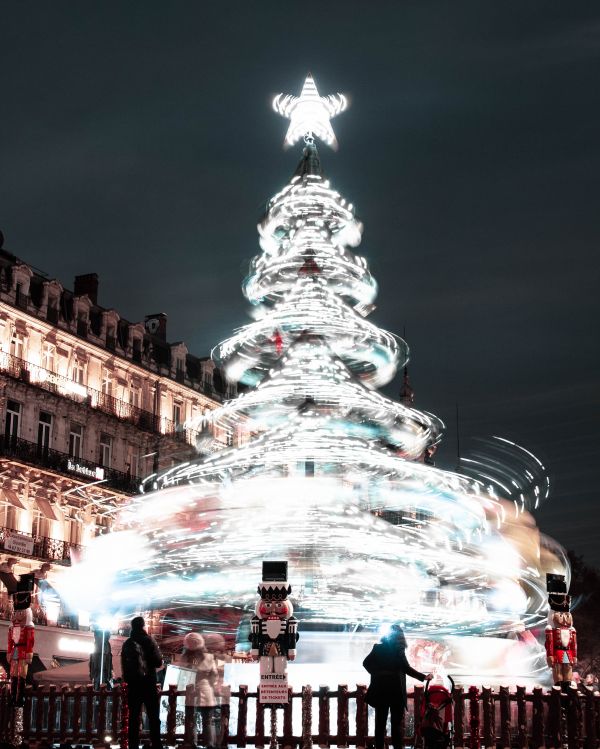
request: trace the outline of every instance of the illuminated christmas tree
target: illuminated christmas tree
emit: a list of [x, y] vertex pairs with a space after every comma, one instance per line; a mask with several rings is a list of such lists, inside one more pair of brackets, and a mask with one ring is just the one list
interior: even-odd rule
[[[309, 75], [299, 97], [277, 96], [274, 109], [291, 120], [285, 144], [302, 143], [303, 153], [290, 183], [270, 201], [259, 229], [261, 252], [252, 262], [242, 290], [255, 309], [254, 320], [214, 349], [213, 357], [232, 379], [247, 385], [247, 391], [210, 414], [204, 434], [233, 434], [233, 444], [146, 480], [143, 493], [120, 518], [120, 532], [101, 539], [71, 576], [72, 582], [102, 563], [104, 590], [95, 590], [95, 600], [122, 613], [148, 608], [179, 612], [180, 620], [215, 619], [215, 610], [243, 612], [254, 604], [257, 574], [263, 559], [287, 559], [300, 621], [315, 633], [338, 630], [339, 642], [349, 643], [362, 630], [364, 650], [382, 625], [398, 620], [424, 641], [440, 644], [452, 672], [473, 669], [455, 639], [485, 637], [506, 643], [545, 619], [545, 570], [563, 571], [561, 558], [547, 549], [527, 514], [525, 499], [516, 509], [481, 480], [438, 469], [430, 464], [444, 427], [436, 417], [412, 408], [412, 397], [398, 403], [378, 392], [409, 359], [405, 341], [367, 321], [378, 290], [364, 258], [354, 252], [360, 241], [362, 227], [349, 203], [333, 189], [323, 171], [315, 139], [337, 146], [330, 119], [347, 108], [343, 95], [321, 97]], [[521, 671], [533, 672], [544, 664], [534, 643], [529, 643]]]

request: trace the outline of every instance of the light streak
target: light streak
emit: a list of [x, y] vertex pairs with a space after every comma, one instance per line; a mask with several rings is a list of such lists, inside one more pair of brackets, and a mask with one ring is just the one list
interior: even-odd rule
[[[231, 610], [240, 616], [254, 607], [257, 573], [264, 558], [287, 559], [298, 619], [324, 629], [333, 626], [377, 632], [382, 625], [402, 619], [409, 631], [435, 639], [482, 635], [516, 636], [546, 620], [545, 572], [568, 572], [563, 550], [538, 532], [528, 509], [548, 495], [549, 483], [542, 465], [530, 452], [504, 440], [499, 451], [480, 450], [461, 462], [460, 473], [444, 471], [423, 462], [440, 441], [443, 425], [435, 416], [395, 402], [375, 391], [408, 359], [407, 343], [364, 319], [373, 308], [377, 287], [364, 259], [351, 251], [360, 243], [362, 227], [348, 202], [324, 178], [311, 134], [332, 143], [329, 120], [346, 102], [319, 97], [309, 84], [300, 99], [278, 97], [275, 108], [290, 118], [289, 143], [309, 134], [302, 161], [288, 185], [271, 200], [259, 229], [261, 254], [253, 260], [242, 290], [256, 309], [252, 321], [214, 349], [213, 358], [234, 378], [256, 387], [189, 424], [204, 428], [197, 446], [202, 456], [146, 478], [142, 494], [120, 513], [115, 532], [94, 542], [83, 561], [62, 576], [57, 585], [64, 597], [91, 611], [135, 612], [147, 607], [178, 613], [179, 627], [200, 621], [219, 610], [221, 631], [232, 632]], [[235, 447], [215, 450], [214, 434], [224, 430], [240, 437]], [[502, 458], [506, 450], [517, 451], [517, 464], [507, 469]], [[101, 576], [101, 586], [82, 583]]]

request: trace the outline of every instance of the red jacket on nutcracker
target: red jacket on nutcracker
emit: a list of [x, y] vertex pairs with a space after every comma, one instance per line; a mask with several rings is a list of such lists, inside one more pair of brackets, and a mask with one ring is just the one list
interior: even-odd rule
[[[8, 632], [7, 655], [7, 660], [10, 665], [16, 662], [20, 663], [24, 661], [29, 664], [32, 660], [34, 647], [35, 632], [33, 624], [27, 621], [24, 625], [12, 623]], [[22, 611], [25, 618], [30, 609]]]
[[13, 598], [14, 611], [8, 632], [7, 647], [7, 660], [10, 666], [11, 688], [11, 702], [16, 707], [22, 707], [24, 699], [24, 688], [29, 666], [32, 662], [35, 636], [31, 608], [31, 594], [34, 583], [33, 574], [25, 574], [20, 576]]
[[547, 663], [552, 670], [554, 685], [559, 685], [564, 689], [568, 688], [573, 678], [573, 667], [577, 661], [577, 646], [576, 633], [570, 608], [571, 599], [567, 591], [565, 576], [549, 572], [547, 576], [548, 601], [550, 610], [545, 640]]
[[554, 611], [552, 614], [552, 620], [546, 629], [546, 654], [548, 659], [552, 659], [552, 664], [566, 664], [575, 665], [577, 658], [577, 646], [576, 631], [573, 625], [573, 620], [570, 612], [564, 612]]

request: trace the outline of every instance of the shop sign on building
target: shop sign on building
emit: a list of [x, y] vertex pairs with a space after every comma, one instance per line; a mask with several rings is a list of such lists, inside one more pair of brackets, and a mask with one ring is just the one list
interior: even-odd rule
[[91, 468], [85, 465], [83, 465], [69, 458], [67, 466], [68, 471], [76, 473], [85, 477], [100, 481], [104, 480], [105, 476], [104, 468], [99, 467]]
[[4, 550], [32, 556], [34, 545], [34, 540], [32, 537], [23, 535], [12, 531], [7, 531], [4, 540]]

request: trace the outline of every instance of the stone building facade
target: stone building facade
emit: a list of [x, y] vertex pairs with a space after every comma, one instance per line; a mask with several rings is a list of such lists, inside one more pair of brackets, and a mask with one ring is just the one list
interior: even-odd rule
[[[148, 315], [142, 323], [128, 323], [115, 310], [98, 306], [98, 277], [94, 274], [76, 277], [73, 292], [0, 247], [0, 561], [17, 557], [17, 575], [50, 563], [49, 582], [60, 565], [68, 565], [72, 556], [94, 536], [108, 531], [118, 506], [139, 488], [140, 479], [195, 454], [198, 441], [231, 444], [238, 438], [231, 434], [201, 434], [202, 416], [234, 393], [210, 359], [191, 356], [184, 343], [167, 343], [165, 314]], [[6, 615], [7, 597], [0, 598], [0, 614]]]

